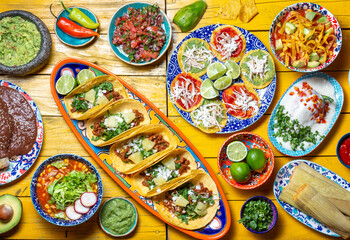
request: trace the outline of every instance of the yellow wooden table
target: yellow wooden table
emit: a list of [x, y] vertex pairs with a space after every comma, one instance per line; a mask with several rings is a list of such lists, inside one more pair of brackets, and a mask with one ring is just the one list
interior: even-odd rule
[[[101, 24], [100, 30], [101, 36], [91, 45], [81, 48], [71, 48], [61, 43], [55, 35], [53, 28], [55, 20], [49, 12], [49, 6], [54, 0], [0, 0], [0, 12], [17, 9], [30, 11], [42, 19], [50, 30], [53, 43], [52, 55], [47, 65], [36, 73], [25, 77], [16, 77], [1, 75], [0, 79], [7, 80], [20, 86], [35, 100], [42, 114], [44, 125], [44, 143], [39, 157], [32, 168], [18, 181], [12, 184], [0, 187], [0, 194], [12, 194], [18, 196], [23, 204], [23, 216], [21, 222], [11, 235], [0, 236], [0, 238], [15, 239], [103, 239], [110, 238], [99, 227], [97, 221], [97, 214], [91, 219], [85, 223], [76, 227], [64, 228], [53, 225], [45, 221], [35, 210], [31, 202], [29, 187], [32, 175], [41, 162], [53, 155], [63, 153], [72, 153], [85, 157], [95, 165], [102, 177], [104, 186], [104, 199], [116, 196], [124, 196], [130, 198], [92, 159], [75, 137], [59, 112], [50, 92], [49, 81], [51, 71], [54, 65], [61, 59], [67, 57], [81, 58], [97, 64], [120, 76], [148, 98], [170, 118], [182, 131], [202, 154], [215, 171], [228, 199], [232, 216], [232, 227], [224, 239], [334, 239], [317, 232], [300, 223], [284, 211], [275, 200], [272, 189], [274, 179], [278, 170], [285, 164], [294, 159], [283, 155], [274, 148], [275, 160], [275, 168], [271, 177], [265, 184], [255, 190], [246, 191], [236, 189], [227, 184], [219, 174], [216, 157], [220, 146], [229, 135], [211, 135], [205, 134], [188, 124], [177, 112], [168, 98], [166, 87], [166, 73], [167, 61], [176, 45], [187, 35], [174, 26], [173, 44], [168, 52], [167, 57], [163, 57], [159, 64], [140, 68], [131, 66], [120, 61], [111, 51], [107, 39], [107, 31], [110, 19], [118, 7], [132, 0], [117, 1], [107, 0], [82, 0], [66, 1], [66, 6], [74, 5], [87, 7], [97, 15]], [[350, 181], [349, 169], [345, 168], [338, 160], [336, 156], [336, 145], [341, 136], [349, 132], [350, 120], [350, 107], [348, 98], [350, 91], [348, 79], [350, 47], [350, 25], [349, 2], [345, 0], [314, 1], [332, 12], [340, 23], [343, 33], [343, 46], [337, 59], [324, 71], [339, 81], [343, 88], [345, 96], [344, 106], [339, 119], [329, 135], [317, 149], [304, 159], [320, 164]], [[257, 36], [269, 48], [268, 33], [272, 20], [283, 8], [295, 2], [274, 0], [268, 1], [256, 0], [259, 13], [250, 23], [243, 24], [239, 20], [231, 21], [217, 18], [216, 13], [225, 0], [207, 0], [208, 7], [205, 14], [196, 28], [216, 23], [232, 24], [247, 29]], [[239, 218], [240, 209], [245, 200], [254, 195], [264, 195], [273, 200], [277, 206], [279, 214], [278, 222], [273, 230], [263, 235], [257, 235], [250, 232], [237, 222]], [[190, 237], [168, 226], [145, 210], [136, 202], [139, 213], [139, 221], [135, 232], [127, 238], [142, 239], [190, 239]], [[262, 118], [246, 130], [257, 134], [268, 140], [267, 127], [271, 112], [286, 89], [302, 74], [290, 71], [284, 67], [276, 59], [277, 73], [277, 87], [274, 99], [270, 107]], [[171, 21], [177, 10], [194, 1], [186, 0], [157, 0], [152, 2], [157, 3], [167, 14]], [[59, 7], [56, 1], [54, 10], [58, 11]]]

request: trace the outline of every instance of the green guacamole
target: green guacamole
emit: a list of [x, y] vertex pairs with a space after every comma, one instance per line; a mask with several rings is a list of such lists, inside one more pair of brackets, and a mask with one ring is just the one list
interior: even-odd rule
[[132, 205], [128, 202], [122, 199], [112, 199], [105, 204], [102, 209], [100, 217], [102, 226], [109, 232], [115, 235], [121, 235], [126, 233], [134, 226], [136, 217], [134, 209]]
[[23, 65], [28, 63], [36, 57], [40, 49], [41, 43], [41, 35], [34, 23], [25, 20], [18, 16], [13, 17], [6, 17], [0, 20], [0, 63], [4, 65], [12, 67], [17, 66]]

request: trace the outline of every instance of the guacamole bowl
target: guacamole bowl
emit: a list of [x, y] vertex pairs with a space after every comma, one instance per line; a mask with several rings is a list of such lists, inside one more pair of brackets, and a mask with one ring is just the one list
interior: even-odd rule
[[[50, 33], [43, 21], [33, 14], [29, 12], [21, 10], [13, 10], [0, 13], [0, 30], [3, 29], [2, 42], [0, 42], [0, 55], [5, 56], [0, 59], [0, 74], [15, 75], [22, 76], [27, 75], [36, 71], [43, 67], [47, 62], [51, 54], [52, 42]], [[18, 21], [22, 28], [16, 28], [16, 31], [12, 28], [7, 29], [11, 24], [16, 25], [14, 21]], [[9, 40], [14, 33], [20, 36], [17, 41]], [[35, 38], [41, 39], [40, 46], [35, 45]], [[10, 16], [13, 22], [7, 21]], [[10, 57], [4, 58], [7, 56], [12, 56]]]
[[100, 210], [99, 217], [99, 224], [103, 231], [109, 235], [115, 237], [122, 237], [127, 235], [131, 233], [136, 227], [138, 219], [138, 214], [137, 210], [135, 206], [132, 202], [125, 198], [121, 197], [115, 197], [107, 200], [102, 206]]

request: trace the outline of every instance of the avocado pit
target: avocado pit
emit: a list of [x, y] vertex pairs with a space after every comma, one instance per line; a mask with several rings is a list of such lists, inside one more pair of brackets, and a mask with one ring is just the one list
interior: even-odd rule
[[13, 216], [13, 210], [11, 206], [7, 204], [4, 204], [0, 205], [0, 221], [5, 222], [7, 222], [11, 220]]

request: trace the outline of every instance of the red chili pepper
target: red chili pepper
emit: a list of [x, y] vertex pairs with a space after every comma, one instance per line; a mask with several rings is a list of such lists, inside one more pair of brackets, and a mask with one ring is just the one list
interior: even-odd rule
[[99, 38], [99, 34], [96, 32], [90, 29], [85, 28], [77, 24], [72, 21], [67, 19], [68, 18], [61, 17], [57, 23], [57, 26], [63, 31], [69, 35], [74, 37], [81, 38], [85, 38], [94, 36], [98, 36]]

